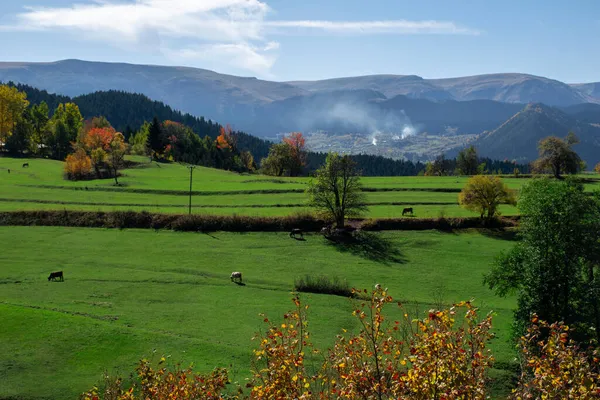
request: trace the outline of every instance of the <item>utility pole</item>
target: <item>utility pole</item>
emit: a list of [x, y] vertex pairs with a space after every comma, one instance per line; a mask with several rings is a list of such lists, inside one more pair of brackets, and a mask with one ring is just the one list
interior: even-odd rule
[[189, 197], [189, 215], [191, 215], [192, 211], [192, 188], [193, 170], [195, 169], [195, 165], [190, 165], [186, 167], [190, 169], [190, 178]]

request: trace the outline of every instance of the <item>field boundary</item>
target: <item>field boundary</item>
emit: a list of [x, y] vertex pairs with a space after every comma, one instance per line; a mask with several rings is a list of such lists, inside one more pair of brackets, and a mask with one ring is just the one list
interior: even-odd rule
[[[26, 185], [17, 185], [23, 187], [58, 190], [85, 191], [116, 192], [162, 195], [189, 196], [190, 192], [185, 190], [169, 190], [151, 189], [129, 188], [125, 186], [121, 187], [91, 186], [92, 187], [84, 186]], [[235, 195], [270, 194], [278, 194], [305, 193], [305, 189], [250, 189], [248, 190], [240, 190], [200, 191], [192, 191], [192, 196], [212, 196]], [[364, 192], [425, 192], [448, 193], [460, 193], [462, 189], [458, 188], [434, 188], [394, 187], [390, 188], [364, 187], [360, 190]]]
[[[214, 232], [218, 231], [241, 232], [275, 232], [288, 231], [294, 228], [302, 229], [308, 232], [318, 232], [329, 223], [308, 213], [282, 217], [266, 217], [203, 215], [182, 215], [127, 211], [103, 212], [65, 211], [28, 211], [0, 212], [0, 226], [53, 226], [126, 229], [163, 229], [190, 232]], [[385, 219], [356, 219], [347, 221], [350, 226], [367, 231], [402, 230], [435, 230], [450, 231], [458, 229], [485, 228], [504, 228], [517, 226], [520, 218], [516, 217], [505, 217], [484, 223], [478, 217], [452, 218], [407, 218]]]
[[[69, 201], [53, 200], [22, 199], [0, 198], [0, 202], [17, 203], [51, 204], [68, 205], [99, 206], [124, 207], [150, 207], [173, 208], [188, 208], [189, 204], [162, 204], [140, 203], [116, 203], [104, 202], [100, 203], [96, 202]], [[230, 205], [224, 204], [217, 204], [213, 205], [207, 204], [198, 204], [190, 206], [193, 208], [284, 208], [288, 207], [293, 208], [307, 207], [307, 203], [276, 203], [274, 204], [234, 204]], [[459, 202], [367, 202], [363, 205], [370, 206], [395, 206], [418, 205], [427, 205], [431, 206], [442, 205], [459, 205]]]

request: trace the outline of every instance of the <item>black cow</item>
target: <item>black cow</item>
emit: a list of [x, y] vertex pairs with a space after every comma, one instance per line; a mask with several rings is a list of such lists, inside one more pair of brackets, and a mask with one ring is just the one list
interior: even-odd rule
[[412, 206], [411, 208], [404, 208], [402, 213], [402, 217], [403, 216], [409, 213], [412, 215], [414, 215]]
[[301, 238], [304, 239], [303, 236], [303, 231], [300, 229], [295, 228], [294, 230], [293, 228], [289, 235], [291, 239], [292, 238], [297, 239], [297, 235], [300, 235]]
[[25, 163], [21, 166], [24, 168], [28, 168], [29, 167], [29, 163]]
[[57, 271], [59, 272], [54, 272], [50, 273], [49, 278], [48, 276], [48, 281], [54, 281], [57, 279], [61, 281], [64, 281], [64, 278], [63, 271]]

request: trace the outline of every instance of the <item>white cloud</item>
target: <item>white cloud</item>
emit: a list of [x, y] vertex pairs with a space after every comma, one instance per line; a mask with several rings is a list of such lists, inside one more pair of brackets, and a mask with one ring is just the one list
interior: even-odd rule
[[0, 27], [0, 31], [49, 31], [64, 30], [86, 38], [104, 41], [120, 47], [128, 47], [134, 51], [142, 46], [162, 49], [163, 53], [174, 61], [183, 60], [187, 62], [211, 60], [266, 76], [276, 61], [279, 43], [271, 40], [267, 36], [277, 33], [301, 33], [305, 31], [318, 32], [324, 34], [348, 34], [352, 35], [375, 34], [479, 34], [474, 30], [459, 26], [452, 22], [428, 21], [345, 21], [339, 22], [315, 20], [285, 21], [268, 20], [267, 16], [271, 10], [265, 1], [259, 0], [96, 0], [90, 4], [75, 3], [68, 7], [25, 7], [23, 12], [16, 15], [14, 24]]
[[300, 20], [298, 21], [267, 21], [265, 24], [270, 27], [279, 28], [293, 28], [318, 30], [328, 32], [332, 32], [352, 34], [382, 34], [386, 33], [391, 34], [465, 34], [476, 35], [481, 32], [469, 28], [458, 26], [454, 22], [434, 21], [417, 21], [399, 20], [377, 21], [334, 21], [312, 20]]

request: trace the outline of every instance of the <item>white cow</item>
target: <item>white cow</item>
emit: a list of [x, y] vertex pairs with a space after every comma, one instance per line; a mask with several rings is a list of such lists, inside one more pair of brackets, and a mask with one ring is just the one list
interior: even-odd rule
[[231, 281], [233, 282], [237, 280], [238, 282], [242, 283], [242, 273], [240, 272], [232, 272], [231, 275]]

